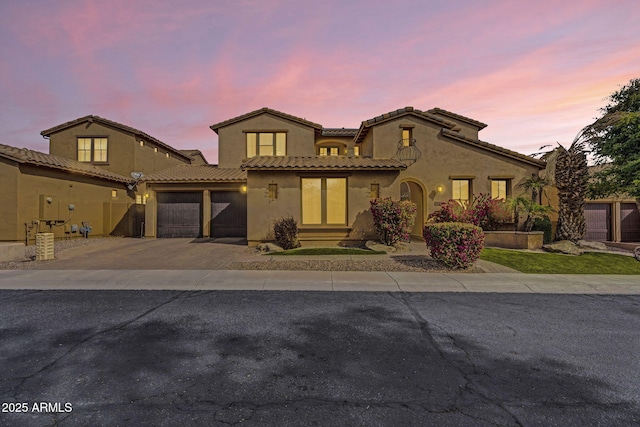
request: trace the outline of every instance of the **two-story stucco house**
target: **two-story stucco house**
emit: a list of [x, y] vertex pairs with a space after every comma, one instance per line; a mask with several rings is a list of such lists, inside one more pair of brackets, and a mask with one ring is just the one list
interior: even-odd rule
[[145, 180], [147, 196], [146, 236], [168, 237], [173, 236], [245, 236], [250, 244], [273, 239], [273, 222], [279, 218], [290, 215], [297, 220], [303, 245], [336, 242], [347, 244], [376, 238], [369, 209], [371, 199], [381, 197], [413, 200], [419, 208], [413, 234], [418, 236], [428, 215], [449, 199], [469, 200], [474, 194], [487, 193], [500, 198], [510, 196], [519, 182], [544, 168], [545, 162], [481, 141], [477, 135], [486, 124], [437, 108], [427, 111], [406, 107], [362, 122], [359, 128], [326, 128], [319, 124], [271, 109], [264, 108], [212, 125], [211, 129], [219, 135], [219, 165], [176, 166], [149, 176]]
[[0, 241], [18, 241], [33, 243], [37, 232], [53, 232], [56, 238], [79, 236], [83, 224], [91, 227], [91, 236], [119, 235], [140, 236], [144, 219], [144, 187], [131, 174], [137, 176], [150, 174], [180, 164], [207, 164], [199, 150], [178, 150], [140, 130], [98, 116], [90, 115], [42, 131], [41, 135], [49, 140], [49, 154], [0, 144]]

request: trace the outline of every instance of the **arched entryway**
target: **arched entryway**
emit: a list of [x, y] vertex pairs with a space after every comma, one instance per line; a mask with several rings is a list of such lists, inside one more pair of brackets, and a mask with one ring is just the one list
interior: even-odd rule
[[411, 236], [422, 237], [422, 229], [424, 222], [424, 192], [421, 185], [414, 181], [407, 180], [400, 183], [400, 200], [409, 200], [416, 204], [417, 208], [415, 224], [411, 232]]

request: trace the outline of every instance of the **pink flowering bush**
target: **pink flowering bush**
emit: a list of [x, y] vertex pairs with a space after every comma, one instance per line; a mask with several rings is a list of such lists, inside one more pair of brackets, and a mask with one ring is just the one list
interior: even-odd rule
[[512, 222], [512, 214], [505, 205], [503, 200], [492, 199], [489, 194], [480, 194], [469, 203], [465, 203], [452, 199], [442, 205], [440, 210], [434, 212], [428, 216], [429, 221], [438, 223], [451, 222], [469, 223], [480, 227], [484, 230], [493, 230], [497, 229], [498, 224]]
[[376, 199], [370, 201], [371, 204], [370, 209], [372, 213], [374, 225], [384, 244], [390, 246], [400, 241], [408, 241], [410, 237], [410, 232], [415, 222], [417, 208], [416, 204], [410, 201], [395, 201], [390, 198]]
[[423, 234], [427, 245], [433, 258], [442, 261], [447, 267], [465, 269], [473, 265], [478, 258], [483, 247], [484, 239], [484, 234], [482, 229], [475, 225], [466, 223], [446, 222], [425, 225]]

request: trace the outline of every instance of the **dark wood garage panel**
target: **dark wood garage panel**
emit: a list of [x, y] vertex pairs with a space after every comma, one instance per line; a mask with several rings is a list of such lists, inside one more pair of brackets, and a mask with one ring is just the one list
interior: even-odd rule
[[586, 203], [585, 206], [585, 218], [587, 226], [587, 231], [585, 236], [585, 240], [604, 241], [611, 240], [611, 234], [610, 230], [611, 224], [611, 204]]
[[158, 226], [157, 235], [160, 238], [195, 238], [201, 236], [202, 212], [202, 192], [159, 192], [157, 195], [157, 222]]
[[220, 191], [216, 192], [211, 192], [211, 237], [247, 237], [247, 203], [246, 194], [235, 191]]
[[624, 242], [640, 242], [640, 214], [635, 203], [621, 203], [621, 240]]

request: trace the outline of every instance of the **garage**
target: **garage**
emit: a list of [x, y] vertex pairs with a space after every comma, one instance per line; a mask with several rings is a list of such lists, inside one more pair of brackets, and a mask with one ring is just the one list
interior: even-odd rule
[[585, 217], [587, 228], [585, 239], [587, 240], [600, 241], [607, 241], [611, 240], [611, 204], [605, 203], [587, 203], [585, 206]]
[[635, 203], [622, 203], [621, 206], [621, 241], [626, 242], [640, 242], [640, 213]]
[[237, 191], [218, 191], [216, 192], [211, 192], [211, 228], [210, 233], [211, 237], [247, 237], [247, 200], [246, 193], [242, 193]]
[[157, 195], [157, 237], [162, 238], [195, 238], [201, 236], [202, 212], [202, 192], [159, 192]]

